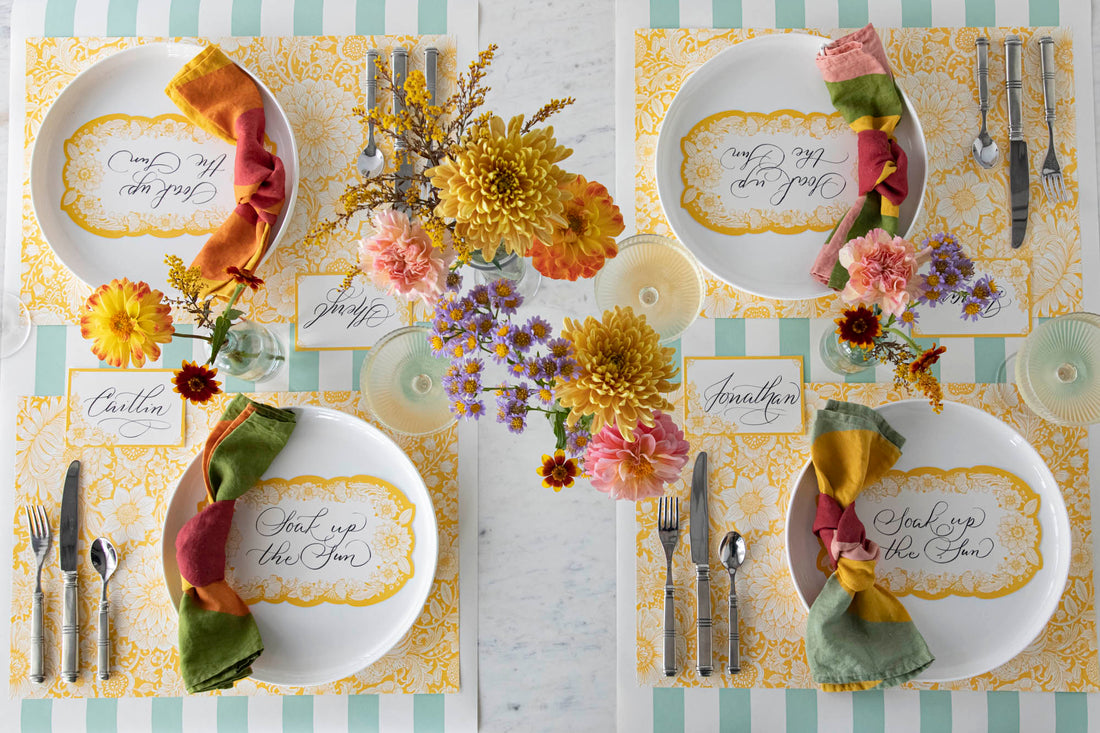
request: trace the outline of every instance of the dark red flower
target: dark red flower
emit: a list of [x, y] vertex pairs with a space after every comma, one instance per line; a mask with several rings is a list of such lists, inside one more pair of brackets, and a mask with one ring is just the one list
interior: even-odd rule
[[212, 396], [221, 392], [219, 382], [214, 379], [218, 371], [209, 369], [204, 365], [184, 361], [179, 369], [175, 371], [173, 379], [174, 390], [190, 401], [195, 404], [203, 404], [210, 400]]
[[570, 487], [574, 484], [574, 480], [579, 472], [575, 459], [567, 459], [563, 450], [557, 450], [553, 456], [547, 455], [542, 456], [542, 464], [536, 472], [543, 478], [543, 487], [552, 488], [557, 491], [564, 487]]
[[941, 355], [946, 352], [946, 347], [941, 346], [937, 347], [934, 346], [924, 352], [911, 363], [909, 368], [911, 373], [914, 374], [928, 369], [938, 361]]
[[854, 347], [865, 348], [874, 346], [874, 340], [882, 334], [881, 324], [878, 318], [870, 308], [861, 304], [854, 308], [848, 308], [844, 310], [841, 317], [835, 321], [840, 339], [849, 343]]
[[248, 286], [254, 291], [258, 290], [265, 282], [256, 276], [249, 270], [232, 266], [227, 268], [226, 273], [238, 284]]

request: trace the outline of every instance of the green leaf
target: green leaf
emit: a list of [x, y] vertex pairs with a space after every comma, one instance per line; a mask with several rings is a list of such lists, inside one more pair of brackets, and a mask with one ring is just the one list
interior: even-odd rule
[[234, 321], [244, 315], [243, 311], [231, 308], [229, 308], [223, 315], [231, 321]]
[[554, 411], [553, 416], [554, 423], [553, 427], [556, 440], [556, 445], [555, 450], [565, 450], [567, 443], [565, 424], [565, 420], [568, 413], [567, 411]]
[[206, 364], [213, 364], [215, 359], [224, 343], [232, 322], [233, 321], [224, 314], [216, 319], [211, 336], [211, 354]]

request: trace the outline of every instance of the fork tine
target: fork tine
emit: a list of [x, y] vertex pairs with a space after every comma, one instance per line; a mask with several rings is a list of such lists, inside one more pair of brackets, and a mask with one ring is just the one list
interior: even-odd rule
[[36, 510], [39, 515], [41, 531], [43, 536], [48, 537], [50, 534], [50, 526], [44, 505], [36, 505]]
[[665, 498], [663, 497], [659, 498], [658, 512], [658, 530], [665, 530]]
[[35, 530], [34, 526], [35, 518], [32, 514], [30, 506], [25, 506], [25, 512], [27, 520], [28, 531], [29, 531], [32, 537], [35, 535]]
[[1057, 179], [1062, 202], [1068, 202], [1071, 198], [1069, 192], [1065, 185], [1063, 176], [1059, 175]]
[[675, 523], [674, 528], [678, 529], [680, 521], [679, 519], [680, 511], [680, 502], [678, 496], [675, 500]]

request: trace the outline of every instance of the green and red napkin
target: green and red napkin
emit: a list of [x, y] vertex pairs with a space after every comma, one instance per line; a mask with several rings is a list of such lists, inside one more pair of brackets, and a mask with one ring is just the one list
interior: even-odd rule
[[868, 538], [855, 510], [855, 500], [863, 489], [879, 480], [898, 460], [905, 440], [877, 412], [863, 405], [832, 400], [817, 414], [811, 435], [811, 452], [819, 488], [817, 511], [813, 529], [827, 550], [833, 572], [812, 605], [807, 625], [806, 649], [812, 677], [825, 691], [855, 691], [901, 684], [917, 675], [935, 660], [902, 603], [885, 588], [875, 583], [875, 568], [880, 552], [878, 545]]
[[810, 273], [814, 278], [834, 289], [843, 288], [848, 274], [838, 263], [838, 253], [845, 243], [876, 228], [883, 229], [892, 235], [897, 234], [899, 209], [908, 193], [907, 158], [893, 135], [904, 111], [904, 102], [895, 82], [881, 42], [872, 25], [863, 28], [834, 41], [823, 48], [816, 61], [834, 105], [857, 135], [858, 153], [858, 200], [837, 225], [815, 261]]
[[236, 500], [253, 486], [285, 445], [295, 426], [295, 414], [290, 411], [255, 402], [240, 394], [228, 406], [208, 437], [202, 457], [208, 504], [182, 527], [175, 541], [178, 566], [185, 585], [179, 608], [179, 646], [181, 671], [188, 694], [231, 687], [235, 682], [251, 674], [251, 664], [263, 650], [262, 638], [248, 607], [225, 580], [226, 546]]
[[282, 161], [264, 147], [265, 115], [262, 97], [255, 81], [216, 47], [210, 45], [187, 63], [170, 82], [165, 92], [189, 119], [204, 130], [236, 146], [234, 166], [234, 192], [238, 206], [211, 236], [192, 264], [200, 269], [205, 282], [204, 296], [213, 293], [228, 295], [235, 285], [225, 270], [230, 267], [254, 271], [270, 244], [272, 229], [284, 204], [286, 176]]

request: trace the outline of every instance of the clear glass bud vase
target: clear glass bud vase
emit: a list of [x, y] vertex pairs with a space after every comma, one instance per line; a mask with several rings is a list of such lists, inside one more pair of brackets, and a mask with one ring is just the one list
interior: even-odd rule
[[[286, 360], [282, 344], [271, 330], [262, 324], [244, 319], [232, 325], [227, 334], [225, 341], [214, 360], [214, 364], [221, 373], [247, 381], [258, 382], [272, 378], [280, 371]], [[204, 341], [207, 356], [211, 347]]]
[[503, 248], [499, 248], [496, 255], [492, 261], [487, 261], [476, 251], [470, 256], [469, 266], [478, 271], [479, 282], [486, 283], [499, 279], [506, 279], [512, 282], [519, 294], [523, 296], [525, 301], [530, 300], [537, 292], [541, 283], [542, 275], [536, 270], [522, 257], [514, 253], [508, 253]]
[[823, 334], [820, 344], [820, 354], [825, 365], [836, 374], [845, 375], [861, 373], [875, 366], [877, 362], [872, 358], [870, 349], [854, 347], [846, 341], [841, 340], [838, 333], [834, 330], [829, 330]]

